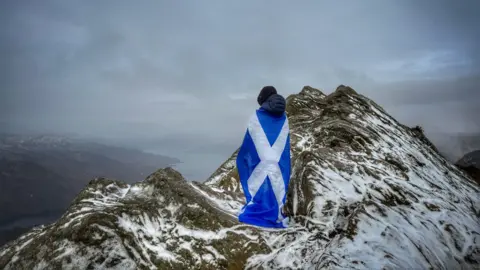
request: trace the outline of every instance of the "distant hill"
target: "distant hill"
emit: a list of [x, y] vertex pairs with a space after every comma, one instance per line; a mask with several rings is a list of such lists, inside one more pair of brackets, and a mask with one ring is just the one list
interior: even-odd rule
[[471, 176], [480, 184], [480, 150], [476, 150], [466, 154], [460, 160], [456, 162], [456, 165], [466, 171]]
[[11, 239], [15, 238], [26, 229], [30, 229], [33, 225], [52, 221], [56, 219], [66, 210], [73, 199], [92, 178], [99, 177], [109, 177], [121, 179], [130, 183], [141, 180], [157, 169], [169, 166], [181, 162], [174, 158], [146, 153], [136, 150], [59, 136], [26, 136], [4, 134], [0, 136], [0, 214], [0, 245]]

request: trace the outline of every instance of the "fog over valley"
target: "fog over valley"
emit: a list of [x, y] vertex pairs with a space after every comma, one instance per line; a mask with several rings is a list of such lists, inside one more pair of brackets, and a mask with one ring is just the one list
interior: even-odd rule
[[257, 106], [255, 98], [263, 85], [274, 85], [284, 97], [299, 92], [304, 85], [310, 85], [330, 94], [339, 84], [349, 85], [360, 93], [373, 99], [401, 122], [410, 125], [421, 125], [429, 136], [454, 159], [461, 157], [465, 137], [476, 137], [480, 130], [479, 120], [480, 26], [478, 1], [412, 1], [380, 2], [376, 1], [310, 2], [293, 5], [286, 1], [224, 3], [220, 1], [204, 2], [106, 1], [91, 3], [80, 1], [8, 1], [1, 2], [0, 49], [0, 131], [16, 133], [65, 133], [179, 158], [183, 163], [177, 166], [190, 179], [205, 180], [240, 144], [248, 117]]

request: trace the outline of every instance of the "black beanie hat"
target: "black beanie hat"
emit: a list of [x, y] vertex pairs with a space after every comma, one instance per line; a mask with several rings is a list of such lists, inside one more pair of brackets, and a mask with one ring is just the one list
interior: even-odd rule
[[260, 106], [271, 96], [278, 93], [277, 92], [276, 89], [272, 86], [267, 86], [263, 87], [257, 99], [257, 101]]

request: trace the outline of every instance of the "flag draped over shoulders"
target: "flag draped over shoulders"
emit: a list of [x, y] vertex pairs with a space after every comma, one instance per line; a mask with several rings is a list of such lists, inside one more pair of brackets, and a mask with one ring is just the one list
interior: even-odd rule
[[285, 203], [289, 183], [290, 173], [290, 139], [288, 119], [285, 113], [279, 116], [274, 116], [270, 114], [262, 108], [259, 108], [249, 121], [247, 130], [237, 156], [236, 162], [240, 180], [245, 196], [246, 202], [239, 215], [239, 221], [245, 223], [258, 226], [274, 228], [279, 228], [286, 227], [287, 219], [282, 210]]

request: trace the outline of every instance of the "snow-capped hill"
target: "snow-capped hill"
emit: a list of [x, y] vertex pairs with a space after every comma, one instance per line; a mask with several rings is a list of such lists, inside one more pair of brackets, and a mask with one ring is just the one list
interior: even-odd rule
[[419, 128], [410, 128], [400, 124], [375, 103], [348, 87], [340, 86], [334, 93], [327, 95], [311, 87], [306, 87], [298, 94], [287, 97], [287, 110], [291, 129], [292, 175], [287, 200], [286, 210], [292, 217], [290, 227], [282, 230], [268, 230], [238, 223], [235, 216], [244, 202], [235, 166], [236, 151], [204, 184], [194, 182], [188, 183], [173, 169], [159, 170], [142, 182], [132, 185], [105, 179], [93, 180], [78, 196], [64, 215], [55, 223], [32, 231], [0, 249], [0, 268], [13, 269], [174, 269], [479, 269], [480, 262], [480, 187], [467, 175], [442, 157]]
[[[292, 180], [287, 199], [287, 211], [295, 217], [295, 222], [309, 228], [311, 236], [323, 236], [314, 241], [310, 238], [298, 240], [295, 247], [277, 251], [279, 256], [270, 255], [269, 259], [257, 264], [269, 268], [282, 267], [282, 257], [294, 250], [302, 253], [297, 259], [299, 263], [307, 268], [315, 266], [342, 269], [445, 269], [472, 269], [480, 265], [480, 188], [465, 174], [444, 159], [419, 128], [410, 128], [400, 124], [375, 103], [348, 87], [340, 86], [335, 92], [327, 96], [311, 87], [306, 87], [297, 95], [289, 96], [287, 108], [291, 129], [293, 160]], [[239, 184], [234, 164], [235, 154], [209, 178], [207, 185], [224, 190]]]
[[269, 248], [264, 240], [260, 239], [255, 229], [239, 225], [234, 216], [218, 208], [199, 192], [201, 184], [188, 183], [180, 174], [172, 169], [168, 168], [157, 171], [149, 176], [145, 181], [132, 185], [109, 179], [95, 179], [77, 196], [66, 213], [56, 222], [50, 225], [35, 229], [4, 248], [0, 252], [0, 268], [6, 269], [185, 269], [194, 266], [199, 269], [218, 269], [244, 265], [246, 260], [254, 254], [269, 252]]

